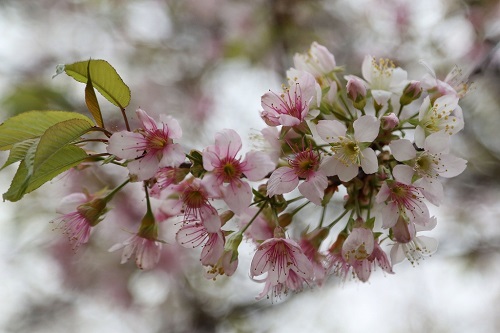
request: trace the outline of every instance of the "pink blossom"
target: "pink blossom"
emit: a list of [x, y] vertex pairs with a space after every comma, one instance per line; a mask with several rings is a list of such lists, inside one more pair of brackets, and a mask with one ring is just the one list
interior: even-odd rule
[[202, 265], [207, 266], [216, 266], [224, 252], [225, 237], [220, 229], [214, 232], [210, 232], [202, 223], [192, 220], [191, 222], [185, 223], [177, 233], [176, 238], [177, 242], [182, 246], [188, 248], [195, 248], [203, 245], [203, 248], [200, 258]]
[[250, 274], [252, 278], [268, 273], [262, 281], [266, 282], [263, 292], [256, 298], [260, 299], [272, 291], [272, 296], [281, 296], [282, 293], [286, 294], [290, 290], [300, 290], [304, 284], [313, 279], [313, 268], [311, 263], [305, 255], [299, 245], [294, 240], [282, 238], [283, 232], [275, 232], [275, 237], [264, 241], [257, 249], [251, 263]]
[[427, 199], [435, 205], [439, 205], [444, 196], [442, 183], [438, 181], [438, 176], [449, 178], [457, 176], [465, 170], [467, 161], [448, 153], [449, 137], [443, 130], [432, 134], [427, 137], [424, 142], [424, 151], [418, 151], [414, 148], [412, 143], [406, 139], [394, 140], [389, 145], [392, 153], [396, 160], [408, 164], [403, 168], [409, 168], [413, 171], [412, 176], [416, 175], [419, 179], [413, 183], [417, 186], [422, 187], [422, 192]]
[[459, 67], [455, 66], [447, 75], [444, 81], [438, 79], [435, 72], [429, 64], [422, 60], [419, 62], [427, 69], [428, 73], [422, 79], [422, 87], [430, 93], [433, 93], [433, 99], [446, 95], [453, 95], [459, 98], [464, 97], [470, 87], [470, 83], [468, 82], [468, 78]]
[[187, 222], [193, 220], [201, 221], [206, 228], [212, 232], [216, 232], [221, 226], [221, 222], [217, 211], [210, 202], [210, 189], [207, 188], [206, 181], [198, 178], [189, 178], [176, 185], [172, 185], [166, 190], [166, 198], [161, 205], [160, 209], [164, 212], [170, 215], [184, 214], [183, 222]]
[[110, 137], [107, 149], [108, 153], [115, 155], [120, 158], [130, 160], [127, 164], [130, 174], [138, 180], [146, 180], [154, 176], [160, 167], [178, 167], [185, 159], [185, 155], [181, 146], [177, 143], [173, 143], [173, 139], [179, 139], [182, 135], [182, 131], [177, 121], [171, 117], [162, 115], [160, 117], [160, 123], [155, 122], [145, 111], [138, 109], [136, 112], [138, 117], [142, 124], [142, 128], [138, 129], [136, 132], [122, 131], [115, 133]]
[[378, 164], [377, 157], [374, 150], [368, 146], [375, 140], [378, 135], [380, 128], [380, 121], [373, 116], [369, 115], [359, 117], [353, 124], [354, 134], [347, 133], [347, 129], [344, 124], [336, 120], [320, 120], [317, 126], [317, 130], [320, 137], [331, 145], [331, 149], [335, 154], [331, 157], [324, 158], [324, 163], [321, 169], [328, 176], [338, 175], [341, 181], [348, 181], [354, 178], [358, 173], [360, 165], [366, 174], [374, 174], [378, 169]]
[[121, 260], [121, 264], [125, 263], [135, 254], [135, 262], [138, 268], [148, 270], [154, 268], [159, 261], [162, 247], [162, 243], [156, 239], [153, 239], [142, 237], [138, 234], [134, 234], [133, 236], [121, 243], [113, 245], [108, 251], [112, 252], [123, 248], [123, 252]]
[[336, 63], [334, 55], [324, 46], [314, 41], [307, 53], [303, 54], [296, 53], [293, 58], [295, 68], [299, 70], [308, 72], [312, 74], [316, 79], [326, 76], [330, 74], [334, 71], [336, 67]]
[[81, 245], [87, 243], [89, 239], [91, 230], [94, 226], [98, 224], [106, 210], [106, 199], [96, 198], [95, 197], [86, 193], [72, 193], [62, 199], [56, 211], [63, 215], [51, 221], [57, 224], [57, 228], [62, 229], [64, 234], [67, 234], [69, 238], [74, 244], [74, 249], [77, 249]]
[[319, 102], [318, 96], [317, 84], [314, 77], [310, 74], [306, 72], [300, 72], [300, 76], [295, 77], [290, 79], [290, 86], [283, 88], [283, 93], [275, 93], [270, 91], [261, 97], [261, 105], [263, 109], [261, 116], [268, 126], [276, 126], [280, 125], [287, 126], [296, 126], [302, 123], [308, 114], [313, 99]]
[[[356, 76], [352, 75], [347, 75], [343, 77], [347, 80], [346, 90], [347, 88], [347, 94], [349, 98], [353, 101], [357, 103], [359, 103], [365, 99], [367, 92], [366, 84], [363, 80]], [[361, 106], [360, 109], [362, 108]]]
[[208, 187], [212, 188], [214, 192], [221, 196], [231, 210], [238, 214], [250, 205], [252, 197], [251, 186], [246, 182], [240, 178], [244, 176], [251, 181], [257, 181], [262, 179], [270, 172], [274, 169], [275, 165], [266, 153], [255, 151], [251, 151], [246, 154], [242, 162], [241, 157], [237, 157], [242, 145], [241, 139], [237, 132], [231, 129], [225, 129], [215, 135], [215, 145], [209, 146], [203, 150], [203, 167], [209, 173], [205, 175], [204, 180]]
[[289, 166], [276, 169], [271, 175], [268, 182], [267, 191], [267, 195], [271, 197], [277, 194], [281, 194], [288, 193], [295, 189], [299, 183], [299, 179], [304, 179], [301, 185], [298, 186], [300, 193], [317, 205], [321, 205], [321, 201], [324, 195], [324, 191], [328, 185], [328, 181], [326, 176], [320, 168], [320, 155], [311, 148], [308, 148], [298, 152], [291, 158], [288, 161]]
[[305, 255], [313, 265], [314, 280], [319, 286], [323, 283], [326, 277], [326, 255], [320, 251], [320, 247], [322, 242], [328, 235], [328, 228], [320, 228], [314, 230], [309, 233], [303, 233], [300, 240], [299, 244]]
[[372, 270], [378, 265], [385, 271], [392, 274], [392, 269], [386, 254], [380, 247], [377, 241], [375, 241], [372, 230], [361, 227], [353, 229], [345, 241], [342, 247], [342, 255], [347, 263], [351, 266], [353, 270], [356, 274], [360, 281], [364, 282], [368, 281]]
[[411, 170], [408, 170], [401, 165], [397, 165], [393, 170], [394, 180], [388, 180], [383, 183], [376, 197], [376, 202], [378, 203], [381, 210], [384, 228], [389, 228], [395, 225], [400, 216], [412, 223], [424, 225], [429, 223], [430, 218], [428, 209], [423, 200], [424, 198], [421, 188], [412, 185], [411, 180]]

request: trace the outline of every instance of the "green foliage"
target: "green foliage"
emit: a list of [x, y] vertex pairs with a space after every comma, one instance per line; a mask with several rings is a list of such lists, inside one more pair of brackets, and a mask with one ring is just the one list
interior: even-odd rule
[[131, 93], [129, 88], [123, 81], [114, 68], [107, 62], [103, 60], [88, 60], [65, 65], [64, 70], [66, 74], [72, 77], [76, 80], [83, 83], [88, 84], [90, 76], [91, 78], [91, 85], [98, 90], [100, 94], [113, 104], [123, 109], [130, 103]]
[[32, 111], [10, 118], [0, 126], [0, 150], [11, 150], [10, 154], [3, 167], [21, 160], [21, 162], [9, 189], [3, 196], [3, 200], [18, 201], [26, 194], [36, 189], [59, 174], [79, 164], [88, 157], [87, 152], [73, 143], [94, 126], [93, 122], [87, 117], [73, 112], [55, 111]]

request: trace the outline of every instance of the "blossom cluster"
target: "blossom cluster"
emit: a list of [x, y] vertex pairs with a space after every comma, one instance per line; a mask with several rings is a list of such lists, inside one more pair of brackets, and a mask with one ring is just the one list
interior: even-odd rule
[[[214, 279], [219, 275], [231, 276], [238, 267], [239, 246], [244, 239], [255, 246], [249, 277], [265, 285], [257, 298], [274, 297], [322, 284], [332, 275], [345, 279], [352, 276], [365, 283], [377, 266], [386, 273], [393, 274], [393, 266], [406, 258], [413, 264], [436, 250], [437, 241], [420, 233], [435, 228], [437, 221], [430, 213], [428, 205], [440, 206], [444, 196], [442, 179], [456, 176], [464, 171], [467, 161], [450, 153], [452, 138], [465, 126], [459, 102], [467, 90], [467, 82], [451, 77], [440, 81], [428, 65], [429, 74], [418, 81], [408, 79], [407, 72], [389, 60], [365, 56], [361, 68], [361, 76], [345, 75], [328, 49], [314, 41], [307, 53], [293, 56], [294, 67], [289, 69], [281, 91], [266, 91], [261, 98], [261, 117], [267, 126], [261, 132], [267, 149], [242, 152], [242, 139], [236, 130], [224, 129], [216, 134], [213, 142], [199, 150], [183, 151], [181, 125], [170, 116], [162, 115], [158, 121], [139, 108], [136, 113], [141, 125], [138, 129], [113, 132], [106, 144], [108, 159], [128, 169], [129, 176], [119, 188], [130, 182], [143, 182], [147, 205], [147, 211], [136, 233], [123, 243], [112, 246], [110, 250], [124, 248], [122, 263], [134, 256], [139, 269], [151, 269], [158, 263], [163, 245], [158, 228], [176, 228], [176, 241], [185, 248], [200, 248], [200, 264], [206, 268], [206, 278]], [[102, 220], [106, 205], [118, 188], [107, 194], [72, 194], [73, 201], [66, 199], [58, 221], [78, 246], [89, 240], [91, 230]], [[298, 212], [312, 204], [323, 213], [316, 219], [309, 217], [306, 225]], [[341, 231], [334, 234], [331, 227], [341, 224]], [[157, 200], [158, 208], [152, 210], [150, 200]], [[339, 200], [344, 209], [338, 212]], [[69, 201], [74, 203], [73, 209], [68, 208]], [[347, 193], [340, 198], [340, 191]]]

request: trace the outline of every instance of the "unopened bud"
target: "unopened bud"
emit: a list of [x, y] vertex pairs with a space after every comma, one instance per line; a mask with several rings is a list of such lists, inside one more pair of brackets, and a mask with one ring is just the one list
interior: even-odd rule
[[363, 109], [366, 104], [366, 97], [367, 91], [364, 81], [359, 78], [353, 75], [348, 75], [344, 77], [347, 81], [346, 90], [347, 88], [347, 94], [348, 98], [352, 100], [354, 107], [358, 109]]
[[388, 114], [388, 115], [381, 117], [381, 126], [383, 130], [391, 130], [398, 126], [399, 124], [399, 120], [397, 116], [393, 113]]
[[400, 98], [400, 104], [402, 105], [406, 105], [417, 99], [421, 96], [422, 90], [421, 84], [420, 81], [410, 81], [406, 86], [403, 91], [403, 93], [401, 97]]
[[289, 213], [285, 213], [281, 215], [280, 215], [278, 219], [278, 222], [281, 227], [285, 227], [289, 225], [292, 221], [293, 217], [293, 215]]

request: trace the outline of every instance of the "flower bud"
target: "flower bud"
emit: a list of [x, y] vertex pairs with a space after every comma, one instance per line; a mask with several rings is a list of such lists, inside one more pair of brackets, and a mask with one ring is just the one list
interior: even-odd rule
[[417, 99], [421, 96], [422, 90], [420, 81], [416, 81], [412, 80], [406, 86], [403, 91], [403, 93], [401, 97], [400, 98], [400, 104], [402, 105], [406, 105]]
[[393, 113], [388, 114], [388, 115], [381, 117], [381, 126], [383, 130], [391, 130], [398, 126], [399, 124], [399, 120], [397, 116]]
[[285, 227], [289, 225], [292, 221], [293, 217], [293, 215], [289, 213], [285, 213], [281, 215], [280, 215], [278, 219], [278, 223], [281, 227]]
[[366, 104], [366, 95], [367, 91], [364, 81], [359, 78], [353, 75], [348, 75], [344, 77], [347, 81], [346, 90], [347, 88], [347, 94], [348, 98], [352, 100], [354, 107], [358, 109], [363, 109]]
[[106, 208], [107, 200], [102, 198], [98, 198], [86, 203], [79, 205], [76, 210], [88, 221], [89, 225], [94, 226], [98, 224], [101, 220], [102, 215], [106, 212]]

